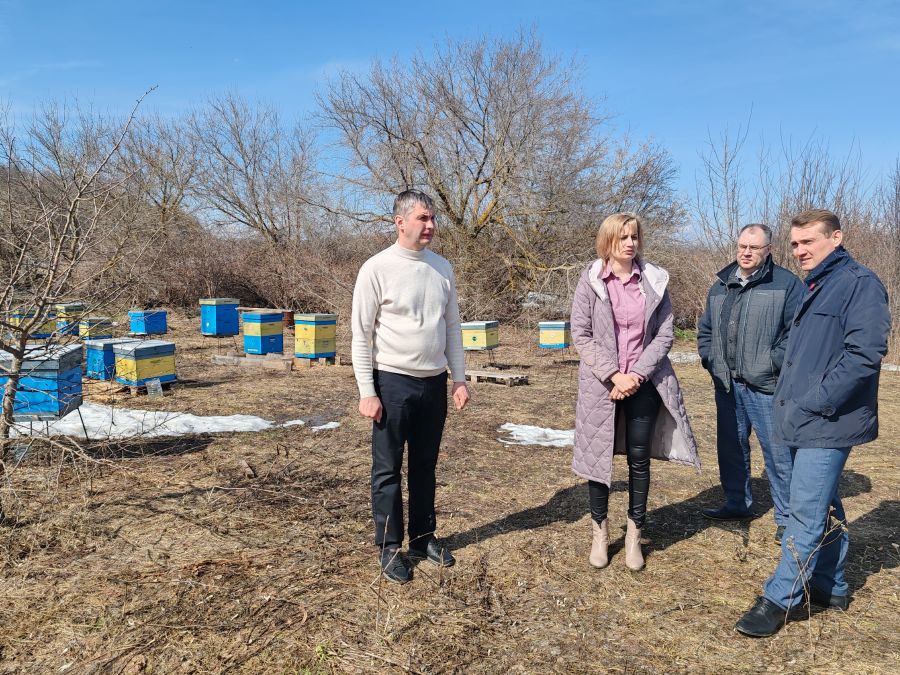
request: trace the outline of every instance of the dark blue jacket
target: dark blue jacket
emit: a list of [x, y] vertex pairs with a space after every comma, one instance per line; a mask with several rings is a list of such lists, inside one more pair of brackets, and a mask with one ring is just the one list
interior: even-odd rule
[[890, 324], [887, 293], [881, 282], [873, 272], [855, 261], [844, 248], [839, 247], [809, 273], [805, 281], [808, 289], [796, 313], [788, 340], [783, 367], [775, 391], [773, 440], [792, 447], [833, 448], [854, 446], [874, 440], [878, 436], [877, 398], [881, 361], [886, 353]]
[[[759, 271], [740, 291], [742, 298], [734, 357], [736, 377], [757, 391], [769, 394], [773, 393], [781, 369], [788, 336], [794, 314], [804, 293], [805, 286], [792, 272], [775, 264], [769, 255]], [[716, 281], [709, 290], [704, 313], [698, 324], [698, 350], [703, 367], [708, 370], [717, 388], [730, 392], [732, 375], [726, 359], [722, 335], [723, 306], [728, 290], [728, 282], [733, 276], [738, 263], [733, 262], [718, 273]]]

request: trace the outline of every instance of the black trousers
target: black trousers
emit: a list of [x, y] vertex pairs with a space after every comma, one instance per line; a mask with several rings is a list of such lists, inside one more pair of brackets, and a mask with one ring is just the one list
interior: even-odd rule
[[379, 547], [399, 545], [403, 542], [404, 526], [401, 480], [404, 445], [408, 446], [409, 542], [422, 542], [436, 530], [435, 501], [435, 471], [447, 410], [447, 373], [423, 378], [376, 370], [374, 376], [375, 388], [383, 407], [382, 421], [373, 424], [371, 494], [376, 543]]
[[[650, 379], [644, 381], [636, 393], [621, 401], [616, 402], [616, 415], [625, 415], [625, 440], [629, 473], [629, 503], [628, 516], [638, 528], [643, 527], [645, 521], [650, 479], [650, 445], [655, 422], [661, 403], [661, 399]], [[608, 516], [609, 487], [602, 483], [589, 480], [589, 498], [592, 517], [598, 524]]]

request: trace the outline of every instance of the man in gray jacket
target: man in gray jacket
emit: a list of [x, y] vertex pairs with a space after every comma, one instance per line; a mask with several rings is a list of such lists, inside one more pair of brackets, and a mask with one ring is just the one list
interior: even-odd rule
[[708, 294], [706, 307], [698, 328], [698, 349], [703, 365], [710, 373], [714, 382], [717, 413], [717, 450], [720, 478], [725, 496], [724, 506], [701, 512], [705, 517], [717, 520], [739, 520], [752, 518], [751, 470], [749, 436], [754, 428], [761, 447], [774, 505], [776, 540], [780, 542], [790, 514], [789, 498], [792, 463], [789, 448], [772, 441], [773, 394], [781, 367], [791, 322], [804, 291], [802, 283], [793, 273], [773, 263], [771, 256], [771, 230], [767, 225], [751, 224], [743, 227], [739, 233], [736, 261], [720, 271]]

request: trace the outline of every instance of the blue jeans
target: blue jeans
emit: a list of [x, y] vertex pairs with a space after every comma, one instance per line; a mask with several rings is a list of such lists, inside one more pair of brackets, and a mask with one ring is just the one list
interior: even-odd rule
[[773, 395], [755, 391], [745, 384], [732, 380], [732, 389], [729, 393], [716, 388], [715, 397], [717, 412], [717, 451], [720, 479], [725, 495], [727, 508], [737, 511], [750, 511], [753, 501], [751, 489], [751, 466], [749, 438], [751, 430], [755, 430], [762, 452], [774, 507], [774, 517], [777, 525], [787, 525], [790, 514], [790, 492], [792, 461], [790, 448], [771, 442]]
[[846, 517], [838, 492], [839, 479], [851, 448], [791, 448], [794, 460], [790, 494], [791, 514], [782, 542], [781, 558], [775, 571], [764, 585], [764, 596], [786, 610], [803, 602], [804, 591], [807, 585], [824, 593], [836, 596], [846, 596], [849, 591], [844, 575], [849, 540], [846, 529]]

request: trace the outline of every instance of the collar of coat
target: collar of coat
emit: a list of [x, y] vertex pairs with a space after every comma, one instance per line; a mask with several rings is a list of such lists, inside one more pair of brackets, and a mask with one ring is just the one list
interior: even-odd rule
[[[658, 298], [662, 298], [669, 280], [669, 274], [665, 269], [641, 260], [638, 264], [641, 274], [642, 283], [640, 285], [641, 293], [646, 295], [645, 283], [650, 287]], [[592, 264], [589, 271], [589, 280], [592, 287], [599, 298], [605, 301], [608, 299], [608, 295], [605, 282], [600, 277], [606, 265], [606, 260], [598, 258]]]
[[[774, 273], [774, 262], [771, 255], [768, 255], [763, 263], [746, 282], [745, 287], [755, 285], [759, 283], [772, 281]], [[734, 261], [719, 271], [716, 276], [722, 284], [726, 285], [729, 281], [736, 273], [738, 266], [738, 262]]]

